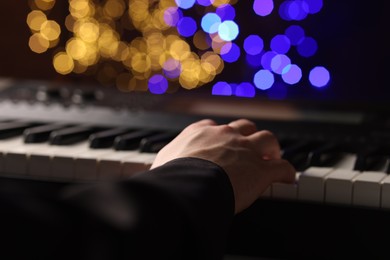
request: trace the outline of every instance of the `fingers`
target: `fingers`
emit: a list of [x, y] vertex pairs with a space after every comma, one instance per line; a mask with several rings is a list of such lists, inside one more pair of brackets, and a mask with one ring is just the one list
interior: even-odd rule
[[282, 159], [280, 160], [274, 160], [265, 162], [266, 167], [268, 168], [267, 171], [269, 172], [269, 176], [271, 176], [271, 182], [278, 182], [291, 183], [295, 182], [296, 175], [296, 171], [294, 168], [288, 161]]
[[262, 159], [266, 160], [279, 159], [281, 158], [281, 154], [279, 142], [278, 141], [274, 134], [269, 131], [265, 130], [260, 131], [256, 132], [255, 133], [247, 137], [254, 146], [255, 151], [262, 155]]
[[256, 125], [252, 122], [246, 119], [238, 119], [240, 120], [236, 120], [229, 123], [228, 125], [239, 132], [241, 134], [245, 136], [251, 135], [257, 131], [257, 129]]
[[[232, 121], [227, 125], [238, 133], [247, 138], [253, 146], [253, 149], [259, 154], [263, 160], [267, 160], [280, 159], [281, 155], [279, 143], [276, 137], [271, 132], [266, 130], [258, 131], [256, 125], [252, 121], [245, 119], [240, 119]], [[211, 126], [217, 126], [216, 122], [210, 119], [204, 119], [191, 124], [187, 127], [184, 132], [190, 132], [204, 127]]]

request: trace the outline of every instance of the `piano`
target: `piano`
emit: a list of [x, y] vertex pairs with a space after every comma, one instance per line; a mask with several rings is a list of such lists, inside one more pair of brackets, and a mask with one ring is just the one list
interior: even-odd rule
[[[257, 127], [272, 130], [280, 141], [283, 157], [291, 162], [297, 170], [296, 184], [274, 183], [254, 205], [236, 217], [231, 236], [229, 251], [234, 255], [258, 257], [325, 256], [345, 254], [352, 255], [370, 254], [381, 256], [386, 253], [386, 241], [390, 203], [390, 179], [389, 175], [390, 139], [388, 126], [371, 122], [353, 122], [357, 119], [341, 122], [256, 119]], [[61, 98], [61, 87], [48, 81], [12, 80], [2, 80], [0, 111], [0, 174], [2, 180], [55, 183], [94, 182], [118, 180], [149, 168], [157, 152], [189, 123], [210, 116], [173, 112], [157, 112], [154, 107], [162, 107], [166, 100], [154, 96], [131, 94], [131, 98], [150, 100], [150, 108], [141, 107], [132, 109], [114, 107], [120, 99], [127, 99], [125, 94], [117, 91], [98, 90], [93, 86], [80, 86]], [[235, 117], [219, 116], [211, 117], [219, 123], [227, 122]], [[295, 226], [284, 226], [284, 218], [294, 219]], [[80, 96], [95, 96], [81, 102], [73, 94]], [[282, 252], [280, 246], [281, 241], [286, 244]], [[181, 96], [180, 102], [187, 97]]]
[[[149, 168], [157, 152], [180, 132], [188, 124], [207, 117], [222, 123], [241, 117], [252, 119], [260, 129], [268, 129], [276, 135], [282, 148], [282, 157], [291, 162], [297, 171], [295, 184], [274, 183], [256, 203], [236, 217], [228, 241], [228, 255], [251, 259], [268, 258], [272, 259], [364, 257], [388, 259], [387, 236], [390, 230], [390, 122], [388, 101], [390, 96], [386, 74], [389, 70], [388, 31], [385, 20], [389, 2], [376, 0], [370, 4], [349, 0], [345, 1], [312, 1], [314, 7], [307, 1], [271, 1], [274, 9], [265, 8], [267, 1], [239, 1], [227, 7], [235, 7], [236, 15], [235, 19], [240, 29], [236, 43], [244, 53], [236, 63], [231, 60], [234, 56], [225, 56], [225, 70], [211, 82], [192, 90], [180, 90], [162, 95], [145, 91], [126, 91], [85, 79], [79, 75], [60, 76], [54, 71], [49, 71], [49, 56], [32, 55], [26, 46], [15, 45], [26, 52], [17, 53], [7, 46], [0, 45], [0, 49], [10, 49], [10, 53], [2, 53], [0, 81], [0, 177], [2, 182], [25, 182], [27, 187], [44, 187], [58, 184], [78, 182], [101, 182], [122, 179]], [[292, 41], [303, 31], [309, 35], [306, 45], [292, 44], [289, 54], [296, 64], [290, 63], [289, 69], [298, 64], [302, 74], [302, 81], [291, 83], [298, 78], [283, 77], [284, 73], [268, 64], [274, 72], [275, 83], [267, 86], [267, 81], [257, 80], [267, 67], [262, 58], [270, 54], [268, 50], [283, 52], [283, 41], [278, 41], [283, 33]], [[318, 82], [310, 81], [309, 72], [316, 65], [329, 69], [331, 80], [322, 86]], [[245, 36], [255, 34], [264, 38], [264, 50], [256, 54], [256, 48], [246, 48]], [[313, 57], [308, 53], [313, 39], [319, 50]], [[285, 56], [279, 56], [273, 63], [283, 63]], [[229, 14], [227, 10], [221, 7], [216, 14]], [[8, 62], [18, 63], [18, 69], [7, 66]], [[259, 28], [250, 27], [251, 19], [259, 24]], [[53, 13], [60, 17], [65, 17], [58, 9]], [[39, 59], [43, 62], [41, 66], [33, 63]], [[28, 12], [26, 5], [23, 15], [24, 20]], [[249, 10], [254, 11], [247, 17], [243, 15]], [[253, 87], [245, 90], [248, 82]], [[313, 10], [307, 14], [301, 10]], [[182, 35], [189, 42], [190, 37]]]

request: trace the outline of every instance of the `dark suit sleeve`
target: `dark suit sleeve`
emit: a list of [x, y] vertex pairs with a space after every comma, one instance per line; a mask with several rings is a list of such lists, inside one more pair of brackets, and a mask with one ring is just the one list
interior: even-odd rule
[[88, 185], [70, 185], [38, 184], [33, 188], [29, 185], [23, 186], [18, 182], [13, 185], [0, 185], [1, 223], [4, 249], [3, 254], [9, 254], [15, 259], [161, 259], [222, 259], [225, 251], [226, 239], [234, 214], [234, 197], [230, 182], [225, 172], [218, 166], [208, 161], [194, 158], [181, 158], [170, 162], [162, 166], [120, 182]]

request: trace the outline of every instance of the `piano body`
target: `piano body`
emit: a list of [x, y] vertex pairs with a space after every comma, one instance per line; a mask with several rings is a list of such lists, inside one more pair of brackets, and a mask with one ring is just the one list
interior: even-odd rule
[[[157, 152], [181, 130], [192, 122], [207, 117], [222, 123], [241, 117], [252, 119], [260, 129], [268, 129], [275, 133], [281, 145], [283, 157], [291, 162], [297, 170], [296, 184], [292, 185], [276, 183], [251, 207], [236, 217], [229, 237], [228, 254], [233, 256], [262, 257], [277, 259], [363, 257], [385, 259], [389, 258], [387, 237], [390, 231], [390, 122], [388, 101], [390, 97], [386, 75], [389, 67], [384, 9], [390, 5], [384, 1], [376, 0], [370, 5], [348, 0], [341, 4], [336, 1], [323, 1], [325, 15], [312, 17], [306, 24], [299, 20], [293, 20], [316, 36], [322, 52], [316, 62], [328, 64], [333, 77], [330, 86], [323, 88], [308, 87], [303, 82], [300, 90], [297, 85], [285, 87], [276, 84], [271, 90], [255, 89], [259, 97], [250, 98], [231, 95], [211, 95], [211, 88], [206, 86], [190, 91], [178, 91], [174, 94], [156, 95], [146, 92], [122, 92], [113, 87], [101, 86], [79, 75], [66, 77], [59, 76], [52, 68], [50, 54], [32, 54], [27, 45], [29, 32], [25, 22], [28, 6], [17, 8], [10, 2], [0, 3], [0, 10], [10, 11], [0, 17], [2, 34], [10, 36], [0, 46], [0, 156], [0, 177], [3, 184], [9, 182], [24, 182], [27, 189], [48, 188], [70, 182], [97, 182], [121, 179], [148, 168]], [[221, 82], [241, 82], [253, 68], [245, 67], [241, 63], [234, 67], [226, 66], [226, 73], [215, 79]], [[250, 33], [244, 19], [238, 15], [252, 6], [239, 0], [236, 10], [242, 34]], [[276, 23], [272, 18], [274, 28], [262, 27], [265, 35], [272, 35], [287, 27], [287, 22]], [[307, 1], [274, 1], [276, 6], [287, 6]], [[12, 38], [13, 31], [21, 28], [24, 41]], [[57, 9], [50, 14], [65, 17], [62, 12]], [[307, 68], [303, 60], [299, 60], [303, 70]], [[6, 26], [12, 20], [14, 26]], [[57, 3], [63, 8], [67, 4]], [[238, 84], [231, 84], [232, 90]]]
[[[254, 119], [259, 128], [272, 130], [279, 139], [284, 157], [297, 168], [297, 182], [293, 185], [276, 183], [251, 207], [236, 217], [229, 241], [229, 254], [243, 256], [289, 258], [299, 257], [368, 256], [387, 256], [387, 235], [390, 227], [388, 223], [390, 203], [390, 180], [389, 174], [390, 145], [389, 126], [379, 123], [357, 121], [359, 115], [350, 115], [342, 122], [296, 120]], [[117, 180], [147, 169], [152, 162], [157, 151], [187, 125], [201, 118], [210, 117], [221, 123], [226, 122], [237, 117], [181, 113], [169, 108], [176, 100], [134, 93], [127, 95], [117, 91], [97, 90], [93, 87], [82, 86], [75, 88], [69, 98], [61, 98], [61, 87], [53, 87], [51, 82], [26, 80], [22, 81], [7, 80], [2, 82], [0, 109], [0, 171], [2, 182], [13, 181], [26, 182], [26, 187], [33, 188], [36, 182], [50, 185], [73, 182], [93, 182]], [[147, 110], [144, 106], [136, 108], [117, 107], [119, 100], [134, 99], [151, 104]], [[73, 94], [89, 96], [89, 100], [79, 103]], [[166, 106], [166, 110], [162, 112], [155, 109]], [[178, 99], [178, 103], [183, 102], [184, 96]], [[206, 100], [201, 107], [207, 106]]]

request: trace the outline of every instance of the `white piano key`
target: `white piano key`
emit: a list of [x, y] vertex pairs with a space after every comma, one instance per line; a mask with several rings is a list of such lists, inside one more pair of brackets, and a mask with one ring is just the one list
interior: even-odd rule
[[113, 151], [113, 152], [109, 154], [105, 154], [105, 155], [99, 158], [98, 167], [98, 179], [101, 180], [116, 180], [121, 178], [122, 176], [123, 161], [125, 157], [126, 158], [137, 157], [140, 153], [137, 151]]
[[29, 157], [29, 161], [28, 174], [31, 176], [47, 177], [51, 177], [52, 176], [51, 169], [51, 162], [53, 155], [53, 151], [59, 147], [56, 146], [50, 146], [46, 149], [43, 149], [31, 151]]
[[352, 198], [353, 184], [354, 178], [360, 173], [352, 170], [342, 169], [336, 169], [328, 175], [326, 179], [325, 192], [325, 199], [326, 203], [339, 204], [352, 205]]
[[78, 154], [89, 149], [87, 141], [76, 145], [58, 146], [55, 150], [53, 148], [50, 162], [51, 166], [50, 165], [51, 177], [68, 180], [76, 180], [75, 177], [74, 165], [75, 157]]
[[74, 169], [74, 173], [75, 179], [81, 181], [94, 180], [98, 180], [98, 158], [111, 153], [112, 149], [89, 149], [81, 152], [76, 155], [75, 154]]
[[296, 173], [296, 182], [294, 183], [273, 183], [272, 185], [271, 194], [272, 198], [278, 199], [295, 200], [298, 198], [298, 182], [300, 174], [301, 173]]
[[346, 169], [353, 170], [354, 168], [355, 162], [356, 164], [357, 155], [355, 154], [345, 153], [347, 154], [344, 154], [342, 159], [339, 162], [332, 166], [333, 168], [338, 169]]
[[5, 158], [8, 150], [14, 148], [14, 147], [19, 146], [23, 143], [23, 139], [19, 137], [15, 137], [10, 139], [0, 140], [0, 173], [5, 173]]
[[382, 181], [381, 199], [381, 208], [388, 209], [390, 209], [390, 176], [386, 176]]
[[333, 170], [333, 168], [325, 167], [310, 167], [300, 174], [298, 181], [299, 188], [298, 191], [298, 199], [303, 201], [324, 202], [325, 198], [325, 184], [326, 178]]
[[356, 176], [354, 180], [353, 193], [353, 198], [352, 203], [353, 205], [380, 208], [381, 204], [380, 200], [381, 196], [381, 183], [383, 179], [388, 175], [382, 172], [364, 172]]
[[5, 156], [5, 172], [13, 174], [22, 175], [28, 175], [29, 156], [32, 151], [37, 150], [48, 149], [49, 145], [47, 144], [27, 144], [23, 143], [21, 144], [16, 146], [12, 148], [8, 149], [7, 153]]
[[123, 158], [123, 163], [122, 174], [123, 178], [126, 178], [131, 176], [138, 172], [146, 171], [146, 170], [150, 169], [151, 166], [157, 154], [147, 153], [140, 153], [139, 155], [134, 157], [132, 156], [127, 157]]

